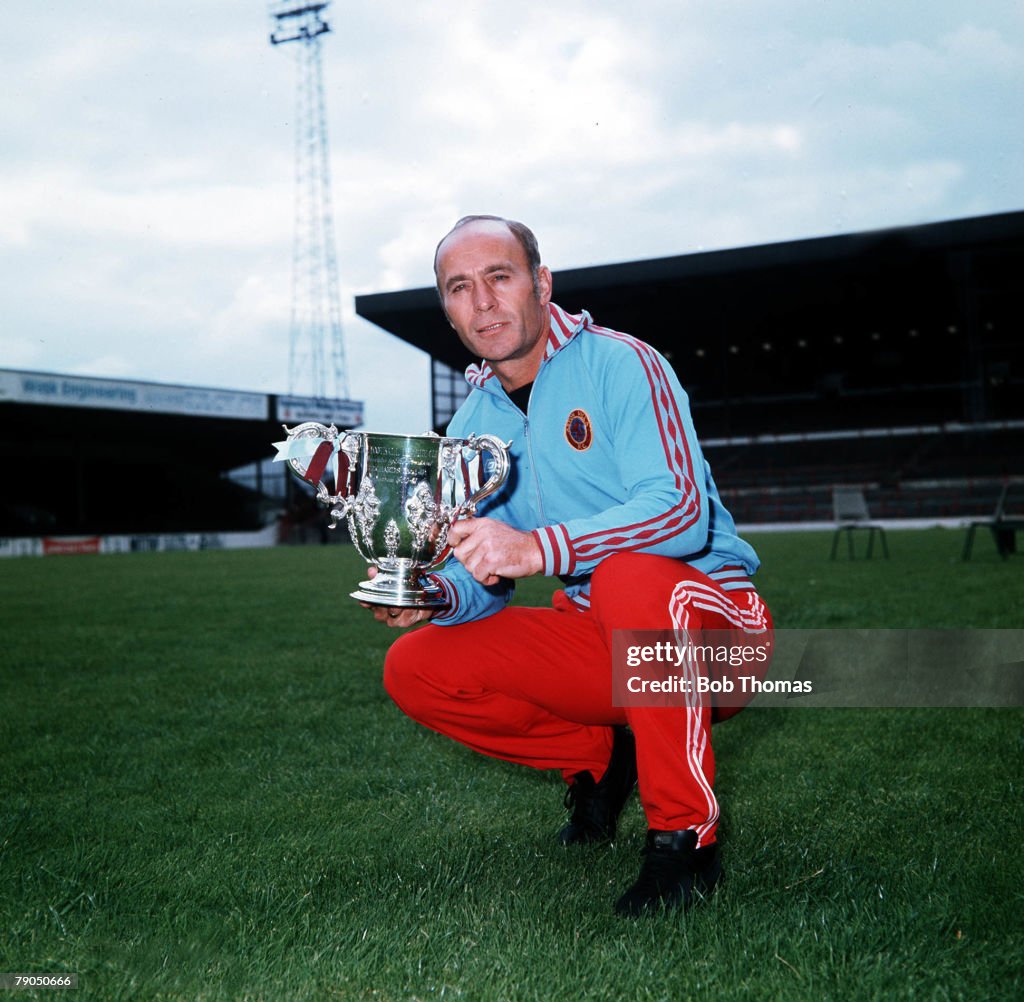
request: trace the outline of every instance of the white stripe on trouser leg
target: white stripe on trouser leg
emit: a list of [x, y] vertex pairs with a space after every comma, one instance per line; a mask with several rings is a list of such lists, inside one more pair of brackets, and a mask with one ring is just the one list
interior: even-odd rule
[[670, 610], [676, 641], [684, 652], [685, 675], [690, 681], [686, 710], [686, 758], [691, 774], [704, 795], [708, 810], [707, 820], [695, 828], [698, 848], [704, 844], [704, 839], [719, 819], [719, 805], [702, 766], [708, 738], [707, 729], [701, 728], [701, 701], [696, 689], [699, 666], [689, 658], [689, 645], [690, 607], [718, 614], [731, 625], [749, 634], [763, 633], [767, 629], [764, 603], [756, 592], [746, 592], [749, 609], [741, 609], [735, 601], [715, 589], [693, 581], [686, 581], [678, 583], [670, 600]]
[[702, 719], [701, 697], [697, 690], [698, 667], [689, 656], [689, 610], [686, 602], [678, 599], [681, 589], [678, 585], [673, 593], [670, 609], [677, 645], [686, 653], [684, 657], [684, 675], [689, 681], [686, 703], [685, 759], [691, 775], [704, 797], [707, 810], [707, 820], [695, 828], [699, 848], [708, 832], [716, 824], [719, 814], [718, 802], [704, 772], [702, 761], [707, 739], [706, 731], [701, 727]]
[[[706, 586], [687, 581], [684, 591], [694, 607], [717, 613], [727, 620], [731, 625], [741, 629], [747, 633], [763, 633], [766, 629], [766, 620], [763, 602], [755, 592], [747, 592], [750, 609], [742, 609], [731, 599], [724, 594]], [[673, 595], [673, 599], [683, 586], [680, 584]]]

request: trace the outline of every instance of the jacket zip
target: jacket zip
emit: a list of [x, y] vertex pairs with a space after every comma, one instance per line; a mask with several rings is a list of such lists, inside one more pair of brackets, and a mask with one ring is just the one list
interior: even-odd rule
[[527, 403], [527, 410], [523, 421], [527, 452], [530, 462], [536, 498], [536, 505], [540, 521], [537, 527], [547, 525], [548, 521], [544, 511], [543, 497], [540, 484], [538, 468], [533, 454], [532, 439], [530, 432], [529, 407], [533, 393], [536, 389], [537, 381], [544, 366], [543, 361], [535, 376]]

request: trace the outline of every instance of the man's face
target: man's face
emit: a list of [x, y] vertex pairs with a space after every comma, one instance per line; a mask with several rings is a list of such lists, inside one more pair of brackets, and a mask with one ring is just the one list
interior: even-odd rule
[[526, 374], [532, 380], [543, 353], [549, 323], [547, 307], [551, 293], [551, 274], [546, 267], [539, 268], [536, 291], [524, 250], [514, 236], [502, 222], [478, 221], [461, 226], [443, 241], [437, 258], [437, 275], [443, 306], [449, 320], [462, 342], [472, 354], [491, 363], [498, 373]]

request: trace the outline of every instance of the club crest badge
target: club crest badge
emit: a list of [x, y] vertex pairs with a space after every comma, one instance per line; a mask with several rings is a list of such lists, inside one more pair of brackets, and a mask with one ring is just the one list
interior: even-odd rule
[[578, 451], [585, 451], [591, 446], [593, 439], [592, 425], [588, 414], [583, 409], [573, 409], [568, 417], [565, 426], [565, 437], [569, 444]]

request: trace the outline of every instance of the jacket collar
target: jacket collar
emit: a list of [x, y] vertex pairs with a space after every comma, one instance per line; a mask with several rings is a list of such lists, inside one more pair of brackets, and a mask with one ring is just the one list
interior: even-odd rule
[[[552, 302], [548, 304], [549, 314], [549, 330], [542, 365], [548, 361], [578, 335], [583, 330], [592, 324], [592, 318], [586, 310], [574, 316]], [[470, 385], [480, 389], [489, 388], [488, 384], [494, 375], [493, 370], [488, 362], [483, 361], [469, 365], [465, 375]], [[491, 385], [498, 385], [495, 380]]]

